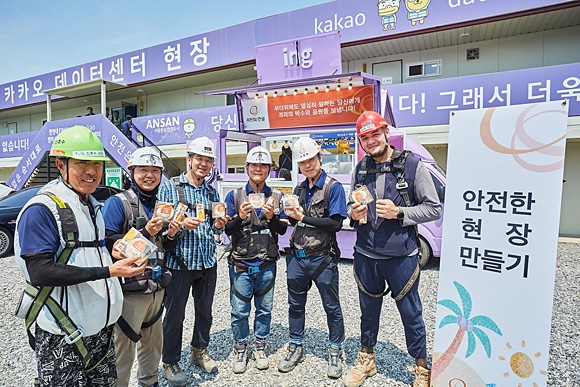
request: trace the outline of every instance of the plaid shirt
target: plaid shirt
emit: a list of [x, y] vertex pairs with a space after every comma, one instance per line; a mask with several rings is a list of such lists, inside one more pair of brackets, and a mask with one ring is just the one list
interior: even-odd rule
[[[221, 234], [224, 229], [215, 229], [212, 219], [208, 216], [204, 222], [201, 222], [197, 229], [186, 231], [185, 235], [180, 239], [172, 253], [168, 254], [166, 261], [167, 268], [176, 269], [180, 269], [176, 260], [176, 256], [182, 259], [186, 264], [189, 270], [200, 270], [203, 268], [212, 268], [216, 263], [216, 242], [214, 238], [214, 234]], [[180, 177], [180, 182], [184, 183], [183, 188], [184, 199], [191, 204], [203, 204], [208, 214], [211, 209], [211, 201], [219, 201], [219, 195], [214, 187], [210, 186], [204, 181], [200, 187], [196, 187], [190, 183], [183, 173]], [[166, 181], [161, 186], [157, 196], [160, 201], [173, 203], [176, 206], [178, 202], [178, 193], [177, 189], [172, 181]], [[188, 209], [187, 216], [195, 216], [194, 211]]]

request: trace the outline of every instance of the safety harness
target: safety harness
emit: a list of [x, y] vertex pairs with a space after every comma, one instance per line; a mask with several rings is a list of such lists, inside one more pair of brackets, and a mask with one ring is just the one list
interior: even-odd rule
[[[82, 327], [78, 326], [71, 320], [63, 309], [51, 296], [54, 287], [49, 286], [36, 287], [26, 281], [24, 292], [34, 299], [25, 316], [25, 324], [29, 342], [32, 349], [35, 349], [35, 338], [31, 331], [31, 326], [36, 320], [44, 305], [46, 306], [62, 330], [68, 334], [63, 338], [67, 344], [72, 344], [83, 362], [84, 367], [87, 372], [98, 366], [105, 359], [107, 351], [104, 356], [95, 364], [89, 368], [89, 364], [91, 359], [91, 355], [87, 349], [82, 338], [84, 331]], [[97, 248], [105, 245], [104, 240], [84, 241], [79, 241], [79, 232], [73, 210], [57, 196], [49, 192], [43, 192], [43, 194], [51, 198], [57, 205], [57, 211], [61, 220], [62, 234], [65, 244], [64, 248], [57, 259], [55, 263], [66, 265], [71, 257], [73, 250], [80, 248]], [[108, 346], [112, 344], [112, 336]]]
[[[357, 182], [355, 189], [362, 187], [367, 176], [380, 173], [393, 173], [397, 181], [396, 188], [403, 199], [407, 208], [412, 206], [408, 191], [409, 186], [404, 177], [405, 173], [406, 158], [413, 153], [407, 150], [400, 151], [395, 148], [391, 163], [378, 168], [368, 169], [368, 164], [371, 158], [366, 154], [360, 164], [360, 168], [357, 174]], [[421, 249], [419, 249], [417, 264], [411, 276], [403, 288], [398, 295], [392, 295], [395, 301], [401, 300], [408, 292], [418, 278], [420, 271]], [[375, 294], [368, 292], [364, 287], [356, 273], [354, 265], [353, 270], [355, 280], [360, 290], [367, 295], [374, 298], [379, 298], [391, 293], [391, 288], [387, 286], [383, 292]], [[419, 240], [418, 225], [414, 225], [415, 232], [418, 242]]]
[[[331, 236], [331, 240], [329, 245], [320, 247], [315, 249], [304, 249], [302, 252], [302, 258], [323, 254], [329, 252], [329, 253], [309, 278], [309, 284], [306, 290], [302, 292], [294, 291], [288, 284], [288, 290], [296, 294], [304, 294], [308, 292], [317, 278], [332, 261], [340, 259], [340, 252], [336, 238], [336, 234]], [[327, 175], [322, 188], [323, 194], [323, 206], [324, 212], [323, 217], [328, 217], [329, 213], [328, 209], [330, 190], [333, 185], [339, 182]], [[306, 191], [301, 183], [297, 188], [297, 196], [299, 196], [299, 203], [306, 203]], [[299, 250], [292, 249], [292, 253], [296, 255]]]
[[[228, 264], [247, 272], [249, 274], [255, 274], [264, 270], [278, 260], [279, 256], [272, 260], [265, 261], [258, 266], [249, 266], [232, 258], [234, 247], [232, 241], [232, 247], [228, 259]], [[268, 293], [273, 287], [275, 283], [275, 276], [266, 287], [260, 292], [253, 293], [250, 297], [246, 297], [237, 290], [232, 279], [230, 281], [230, 285], [232, 293], [243, 302], [250, 302], [254, 296], [261, 297]], [[242, 229], [238, 231], [240, 237], [246, 236], [255, 233], [270, 232], [269, 228], [264, 226], [256, 225], [251, 220], [242, 226]], [[245, 187], [240, 187], [234, 191], [234, 201], [236, 214], [238, 213], [241, 204], [244, 200]], [[250, 219], [258, 217], [253, 209], [249, 215]], [[281, 194], [276, 194], [277, 198], [274, 199], [279, 205]], [[274, 191], [271, 196], [274, 197], [275, 193]]]
[[[139, 199], [133, 190], [129, 189], [124, 191], [117, 195], [123, 204], [124, 210], [124, 215], [125, 219], [122, 232], [124, 233], [128, 232], [131, 227], [138, 229], [144, 228], [147, 221], [147, 215], [143, 207], [139, 205]], [[132, 328], [121, 315], [116, 323], [122, 331], [128, 338], [134, 342], [138, 342], [142, 337], [139, 333], [135, 332]], [[163, 314], [164, 306], [164, 302], [163, 300], [159, 310], [151, 320], [142, 324], [140, 330], [146, 329], [155, 324]], [[135, 280], [150, 279], [154, 279], [152, 270], [148, 268], [143, 274], [136, 276]]]
[[[176, 189], [178, 197], [178, 202], [183, 204], [187, 206], [189, 210], [195, 213], [196, 209], [195, 204], [192, 204], [187, 201], [184, 194], [184, 189], [185, 183], [180, 181], [180, 176], [171, 177], [171, 181]], [[195, 282], [194, 278], [183, 259], [175, 254], [173, 256], [175, 259], [182, 272], [188, 281], [193, 286]], [[212, 197], [211, 201], [217, 202], [217, 199], [215, 191], [210, 190]], [[212, 218], [211, 209], [205, 209], [206, 215], [211, 221]], [[176, 235], [176, 239], [177, 238], [181, 237], [180, 232]]]

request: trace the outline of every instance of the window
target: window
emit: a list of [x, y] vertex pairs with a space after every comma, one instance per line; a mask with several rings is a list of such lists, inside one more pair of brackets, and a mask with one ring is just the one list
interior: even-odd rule
[[407, 79], [425, 77], [437, 76], [441, 75], [442, 60], [433, 60], [429, 61], [414, 63], [407, 64], [406, 69], [407, 67]]

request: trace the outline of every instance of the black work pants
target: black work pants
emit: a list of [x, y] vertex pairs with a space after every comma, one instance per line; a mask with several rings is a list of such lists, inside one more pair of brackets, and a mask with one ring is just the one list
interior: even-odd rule
[[215, 292], [217, 276], [217, 266], [190, 271], [194, 279], [193, 286], [182, 271], [177, 269], [170, 269], [173, 278], [165, 290], [165, 316], [163, 322], [163, 342], [162, 361], [167, 364], [172, 364], [179, 361], [181, 354], [183, 327], [186, 307], [190, 291], [194, 301], [195, 321], [191, 346], [198, 348], [207, 348], [209, 341], [212, 322], [212, 306]]

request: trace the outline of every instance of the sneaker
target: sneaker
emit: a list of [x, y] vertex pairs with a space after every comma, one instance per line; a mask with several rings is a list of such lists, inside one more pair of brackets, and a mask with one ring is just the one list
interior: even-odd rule
[[233, 373], [240, 374], [245, 372], [247, 368], [247, 343], [235, 343], [233, 351], [234, 357], [232, 365], [233, 365]]
[[363, 384], [367, 377], [371, 377], [377, 373], [377, 371], [374, 354], [359, 352], [357, 359], [353, 367], [349, 371], [344, 378], [343, 382], [344, 386], [349, 387], [357, 387]]
[[338, 348], [334, 348], [330, 347], [328, 350], [329, 355], [328, 359], [328, 363], [327, 376], [331, 378], [340, 378], [342, 374], [342, 350]]
[[199, 348], [191, 347], [191, 359], [193, 363], [199, 366], [207, 373], [213, 373], [217, 372], [217, 365], [215, 361], [211, 359], [207, 353], [207, 348]]
[[414, 382], [413, 387], [429, 387], [431, 370], [430, 372], [430, 370], [420, 366], [416, 365], [414, 365]]
[[278, 370], [281, 372], [289, 372], [293, 370], [297, 364], [303, 361], [303, 349], [302, 345], [297, 345], [291, 342], [288, 346], [288, 351], [285, 357], [281, 359], [278, 365]]
[[163, 373], [165, 377], [172, 386], [183, 386], [187, 384], [188, 380], [187, 376], [181, 368], [178, 363], [169, 364], [163, 363], [162, 366]]
[[269, 362], [265, 352], [266, 346], [265, 340], [260, 342], [256, 342], [255, 346], [254, 347], [253, 354], [256, 364], [256, 368], [260, 370], [265, 370], [269, 368]]

